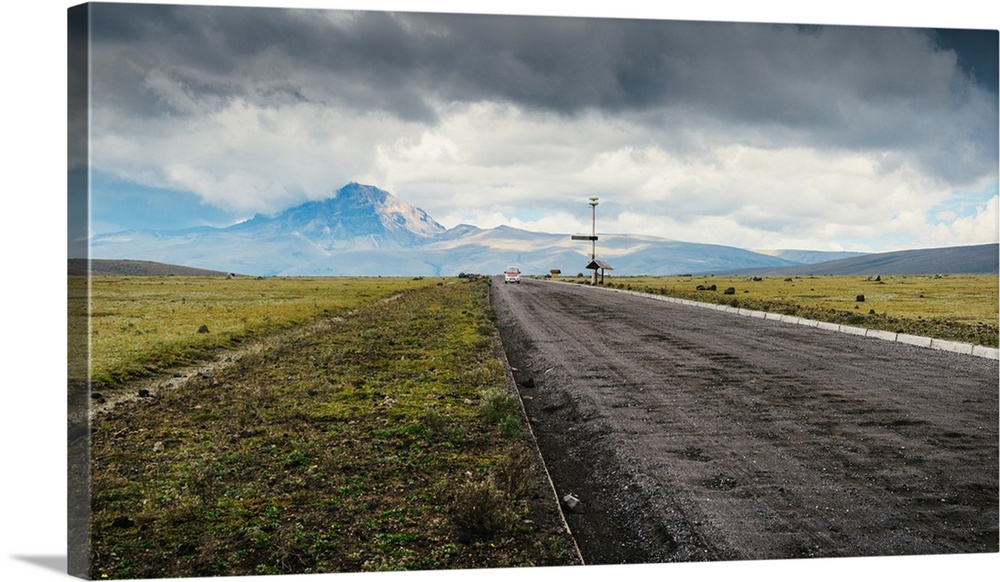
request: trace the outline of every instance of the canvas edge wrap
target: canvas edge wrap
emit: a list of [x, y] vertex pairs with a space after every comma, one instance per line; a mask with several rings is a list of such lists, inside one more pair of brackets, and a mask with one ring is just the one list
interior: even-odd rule
[[[67, 272], [67, 378], [68, 412], [67, 479], [67, 574], [89, 580], [90, 574], [89, 541], [91, 508], [90, 483], [90, 431], [89, 413], [90, 391], [89, 364], [89, 267], [81, 272]], [[67, 9], [67, 236], [67, 255], [78, 263], [89, 265], [89, 106], [90, 65], [90, 4], [80, 4]]]

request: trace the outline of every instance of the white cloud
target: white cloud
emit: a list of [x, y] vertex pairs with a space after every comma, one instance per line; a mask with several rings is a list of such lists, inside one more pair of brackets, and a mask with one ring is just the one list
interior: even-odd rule
[[517, 107], [487, 102], [441, 108], [437, 125], [418, 124], [372, 113], [359, 116], [307, 103], [267, 108], [234, 98], [222, 109], [210, 109], [179, 119], [157, 118], [116, 125], [114, 116], [102, 117], [93, 151], [97, 165], [116, 168], [120, 176], [145, 184], [199, 193], [206, 203], [235, 211], [275, 211], [310, 198], [322, 198], [350, 180], [371, 182], [424, 209], [448, 227], [467, 222], [486, 228], [504, 224], [530, 230], [565, 233], [589, 230], [588, 196], [600, 196], [599, 229], [745, 247], [828, 248], [839, 245], [855, 249], [891, 238], [906, 246], [924, 240], [981, 242], [996, 239], [996, 228], [989, 225], [989, 207], [975, 217], [953, 217], [949, 224], [940, 224], [948, 215], [949, 186], [920, 172], [906, 157], [891, 153], [822, 149], [805, 146], [767, 148], [734, 143], [708, 130], [686, 130], [700, 144], [698, 149], [667, 151], [653, 133], [626, 118], [610, 118], [594, 113], [573, 117], [525, 112]]
[[221, 109], [204, 108], [184, 117], [137, 118], [120, 119], [111, 111], [96, 110], [92, 155], [94, 165], [119, 177], [149, 186], [194, 192], [207, 204], [234, 211], [265, 212], [277, 211], [306, 200], [325, 197], [349, 181], [378, 178], [365, 169], [375, 166], [377, 144], [413, 131], [407, 123], [374, 114], [358, 116], [338, 110], [306, 103], [285, 107], [265, 107], [234, 98]]
[[[105, 76], [96, 93], [92, 155], [95, 168], [144, 185], [194, 192], [207, 204], [240, 213], [271, 212], [326, 195], [351, 180], [377, 185], [424, 209], [448, 227], [465, 221], [485, 228], [500, 224], [552, 232], [589, 231], [588, 196], [600, 196], [599, 230], [750, 247], [856, 248], [881, 244], [911, 245], [926, 240], [984, 242], [997, 239], [986, 205], [976, 214], [950, 194], [958, 189], [997, 183], [996, 136], [984, 138], [983, 119], [996, 119], [996, 103], [957, 73], [955, 55], [932, 51], [925, 36], [901, 28], [870, 37], [871, 30], [832, 27], [810, 36], [794, 28], [740, 27], [720, 36], [719, 29], [707, 30], [716, 43], [686, 45], [677, 41], [708, 29], [678, 28], [678, 36], [640, 36], [672, 59], [635, 59], [631, 37], [612, 27], [598, 30], [604, 43], [588, 47], [596, 70], [588, 71], [580, 54], [527, 43], [522, 54], [506, 52], [503, 59], [533, 80], [532, 88], [507, 86], [441, 47], [447, 33], [430, 42], [405, 19], [369, 20], [359, 17], [339, 20], [338, 37], [310, 27], [299, 45], [277, 43], [265, 50], [206, 55], [156, 38], [148, 45], [98, 45], [94, 54]], [[482, 31], [490, 48], [521, 37], [506, 27]], [[544, 67], [562, 63], [593, 74], [580, 79]], [[220, 30], [191, 42], [214, 42], [234, 32]], [[579, 97], [558, 95], [559, 82], [584, 92]], [[482, 47], [472, 48], [470, 60], [494, 58]], [[358, 24], [377, 36], [378, 44], [351, 30]], [[582, 39], [582, 29], [569, 26], [558, 33]], [[736, 41], [748, 43], [752, 50], [733, 51]], [[308, 51], [314, 41], [333, 53]], [[416, 51], [428, 61], [414, 60], [403, 49]], [[469, 30], [444, 31], [468, 39]]]

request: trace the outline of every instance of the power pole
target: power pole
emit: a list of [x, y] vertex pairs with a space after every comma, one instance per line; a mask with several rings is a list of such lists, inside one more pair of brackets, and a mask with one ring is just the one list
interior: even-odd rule
[[[588, 240], [592, 242], [591, 261], [587, 268], [592, 268], [593, 272], [591, 282], [592, 285], [596, 286], [598, 282], [597, 275], [597, 271], [599, 267], [596, 258], [596, 242], [598, 238], [596, 234], [596, 208], [599, 199], [596, 197], [589, 197], [589, 204], [592, 209], [592, 233], [590, 236], [584, 235], [573, 235], [571, 240]], [[603, 282], [603, 274], [602, 276], [602, 284]]]
[[[591, 237], [592, 247], [591, 259], [592, 263], [596, 260], [596, 208], [599, 198], [597, 197], [589, 197], [589, 203], [592, 209], [592, 233]], [[593, 270], [592, 279], [592, 285], [597, 286], [597, 270], [596, 266]]]

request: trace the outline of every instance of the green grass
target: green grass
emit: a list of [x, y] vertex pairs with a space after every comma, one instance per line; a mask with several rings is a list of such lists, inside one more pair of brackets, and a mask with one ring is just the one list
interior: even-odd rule
[[[170, 366], [198, 361], [219, 347], [230, 347], [247, 339], [291, 328], [321, 316], [343, 312], [363, 303], [391, 296], [405, 290], [434, 285], [442, 279], [408, 278], [287, 278], [135, 277], [105, 276], [92, 278], [90, 285], [91, 374], [97, 388], [108, 389], [131, 379], [156, 373]], [[80, 278], [70, 286], [79, 288], [86, 279]], [[204, 324], [208, 333], [198, 333]]]
[[[506, 377], [484, 281], [450, 280], [424, 284], [393, 282], [349, 308], [319, 317], [306, 333], [290, 334], [264, 351], [245, 356], [210, 380], [199, 378], [161, 392], [154, 402], [141, 400], [119, 406], [95, 419], [92, 453], [92, 578], [128, 578], [561, 565], [574, 562], [561, 535], [523, 523], [527, 511], [525, 433], [512, 427], [513, 401], [504, 398]], [[392, 301], [379, 301], [388, 293], [399, 294]]]
[[[744, 277], [620, 277], [606, 279], [606, 286], [797, 316], [811, 319], [959, 341], [994, 347], [998, 346], [998, 280], [996, 275], [951, 275], [941, 276], [895, 275], [876, 278], [864, 276], [819, 276], [763, 277], [755, 280]], [[716, 286], [714, 291], [700, 291], [695, 288], [700, 285], [705, 287]], [[731, 296], [723, 293], [730, 286], [736, 290]], [[857, 301], [859, 294], [864, 296], [864, 302]]]

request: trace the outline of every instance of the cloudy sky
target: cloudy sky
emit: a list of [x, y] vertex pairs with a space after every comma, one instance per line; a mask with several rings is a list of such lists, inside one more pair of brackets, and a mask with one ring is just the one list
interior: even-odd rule
[[413, 12], [397, 1], [400, 12], [279, 8], [130, 5], [95, 5], [92, 26], [91, 166], [93, 173], [92, 231], [227, 224], [327, 196], [351, 180], [378, 186], [428, 212], [448, 228], [465, 222], [486, 228], [502, 224], [560, 234], [590, 231], [589, 196], [599, 196], [598, 230], [742, 247], [877, 251], [998, 241], [998, 168], [997, 33], [867, 23], [863, 26], [726, 22], [726, 11], [707, 19], [662, 20], [672, 15], [550, 16]]

